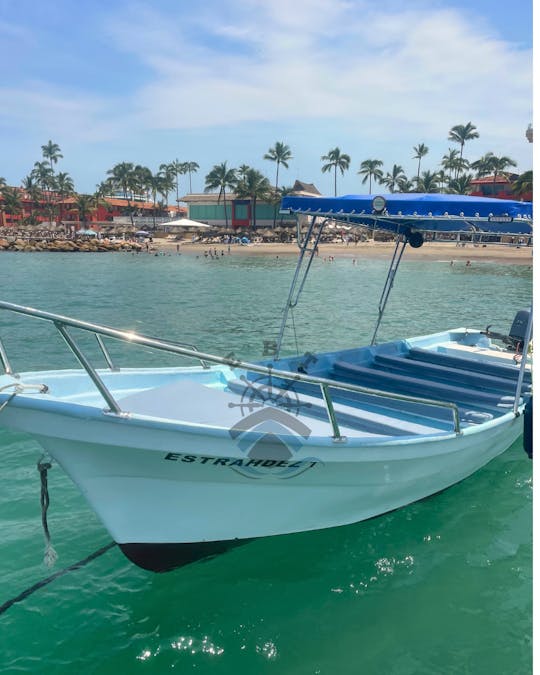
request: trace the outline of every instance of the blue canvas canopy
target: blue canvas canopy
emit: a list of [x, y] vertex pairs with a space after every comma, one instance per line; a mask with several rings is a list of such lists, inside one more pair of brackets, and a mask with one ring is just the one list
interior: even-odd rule
[[282, 201], [281, 210], [289, 213], [324, 217], [339, 221], [373, 228], [384, 229], [398, 233], [410, 228], [417, 230], [453, 232], [466, 231], [486, 232], [497, 234], [532, 234], [532, 203], [501, 199], [430, 193], [392, 193], [380, 195], [349, 195], [338, 197], [321, 197], [287, 196]]

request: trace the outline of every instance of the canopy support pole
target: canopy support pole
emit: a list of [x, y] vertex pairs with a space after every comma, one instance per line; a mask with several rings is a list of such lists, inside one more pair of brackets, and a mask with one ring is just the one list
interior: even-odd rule
[[395, 276], [397, 272], [404, 250], [408, 240], [405, 236], [398, 238], [385, 283], [378, 306], [378, 317], [370, 345], [374, 346], [378, 330], [382, 320], [387, 302], [394, 283]]
[[[316, 233], [316, 237], [311, 249], [309, 247], [309, 243], [316, 225], [317, 216], [313, 216], [307, 232], [301, 241], [300, 225], [298, 222], [297, 233], [297, 239], [300, 251], [294, 275], [291, 284], [286, 304], [283, 312], [283, 316], [279, 333], [276, 345], [274, 360], [278, 359], [280, 354], [289, 311], [297, 305], [308, 275], [314, 256], [317, 251], [322, 231], [327, 222], [328, 218], [323, 219], [319, 226]], [[304, 260], [306, 252], [310, 253], [304, 266]], [[302, 274], [301, 280], [299, 281], [301, 271], [303, 266], [305, 267]]]

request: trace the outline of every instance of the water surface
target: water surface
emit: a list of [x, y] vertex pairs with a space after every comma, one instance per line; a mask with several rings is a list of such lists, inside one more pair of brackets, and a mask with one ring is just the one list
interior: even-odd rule
[[[531, 464], [518, 443], [469, 479], [433, 497], [368, 522], [329, 530], [258, 540], [216, 558], [162, 575], [147, 573], [130, 564], [116, 548], [77, 571], [66, 574], [0, 615], [0, 672], [160, 673], [164, 672], [314, 674], [525, 674], [531, 672]], [[292, 267], [292, 259], [224, 257], [216, 260], [195, 257], [118, 254], [4, 254], [0, 255], [2, 299], [92, 321], [193, 343], [203, 350], [253, 359], [263, 356], [266, 343], [276, 337]], [[383, 340], [469, 325], [507, 331], [517, 310], [531, 302], [531, 271], [509, 265], [420, 262], [412, 264], [404, 260], [379, 335]], [[327, 263], [317, 259], [303, 297], [287, 330], [286, 351], [313, 351], [360, 345], [370, 339], [387, 263], [381, 260], [353, 261], [345, 259]], [[0, 429], [2, 468], [0, 475], [0, 604], [50, 574], [42, 565], [43, 547], [39, 507], [38, 446], [31, 438]], [[76, 562], [110, 541], [108, 533], [58, 466], [49, 473], [51, 504], [48, 521], [59, 557], [56, 570]], [[0, 335], [17, 370], [71, 366], [74, 362], [47, 323], [0, 314]], [[178, 362], [140, 347], [123, 352], [113, 344], [114, 356], [123, 366]]]

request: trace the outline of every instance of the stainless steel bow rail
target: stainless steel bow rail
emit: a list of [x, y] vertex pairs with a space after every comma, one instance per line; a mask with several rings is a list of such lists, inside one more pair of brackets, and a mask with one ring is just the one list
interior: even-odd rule
[[[208, 363], [213, 363], [290, 381], [318, 385], [324, 401], [334, 440], [342, 440], [331, 395], [330, 389], [348, 391], [447, 409], [451, 411], [455, 434], [461, 433], [458, 407], [453, 403], [427, 399], [378, 390], [305, 374], [278, 370], [270, 367], [204, 353], [192, 346], [151, 337], [132, 332], [120, 330], [6, 302], [0, 301], [0, 309], [51, 322], [55, 326], [82, 367], [86, 372], [107, 404], [110, 413], [121, 415], [130, 412], [122, 410], [105, 384], [97, 371], [84, 354], [68, 329], [75, 328], [91, 333], [95, 335], [108, 367], [112, 371], [118, 371], [101, 337], [113, 338], [130, 344], [135, 344], [174, 354], [199, 360], [204, 368], [209, 368]], [[17, 377], [10, 364], [5, 348], [0, 338], [0, 359], [6, 374]]]

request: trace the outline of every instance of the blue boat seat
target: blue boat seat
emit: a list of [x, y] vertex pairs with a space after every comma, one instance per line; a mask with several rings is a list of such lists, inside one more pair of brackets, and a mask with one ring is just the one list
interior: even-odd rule
[[464, 403], [492, 407], [502, 406], [509, 407], [513, 404], [513, 397], [474, 389], [470, 387], [462, 387], [415, 377], [386, 372], [370, 367], [362, 366], [342, 361], [336, 361], [334, 365], [334, 372], [339, 379], [345, 379], [367, 387], [414, 396], [443, 401], [453, 402], [459, 405]]
[[[361, 407], [368, 411], [391, 415], [406, 415], [408, 419], [435, 426], [439, 425], [441, 429], [447, 428], [452, 421], [452, 413], [448, 408], [409, 401], [388, 397], [383, 398], [372, 394], [341, 389], [337, 387], [330, 387], [333, 401], [355, 407]], [[504, 409], [491, 408], [488, 413], [485, 406], [480, 407], [469, 403], [458, 407], [461, 422], [465, 424], [478, 423], [477, 412], [482, 416], [482, 420], [486, 422], [486, 415], [491, 419], [508, 411]], [[292, 387], [296, 394], [305, 394], [321, 398], [321, 391], [319, 386], [314, 384], [296, 381]], [[287, 388], [291, 384], [273, 376], [272, 381], [273, 386]], [[320, 375], [337, 382], [344, 381], [343, 377], [337, 377], [332, 371]]]
[[[375, 355], [374, 364], [391, 371], [396, 371], [418, 377], [467, 386], [471, 386], [476, 389], [509, 395], [514, 395], [517, 384], [508, 378], [467, 370], [453, 366], [437, 364], [415, 360], [404, 356]], [[525, 384], [523, 390], [526, 394], [531, 390], [531, 384]]]
[[[405, 415], [392, 415], [390, 410], [380, 413], [339, 403], [334, 400], [334, 409], [338, 423], [352, 429], [361, 429], [363, 432], [376, 435], [393, 436], [429, 435], [453, 432], [453, 424], [451, 420], [434, 423], [427, 418], [421, 422], [412, 420]], [[271, 397], [274, 405], [288, 409], [298, 407], [302, 415], [327, 420], [328, 416], [326, 407], [321, 396], [299, 395], [295, 388], [294, 396], [284, 395], [280, 406], [279, 386], [274, 380], [273, 385], [278, 394]], [[269, 397], [266, 388], [249, 387], [249, 397], [253, 400], [267, 401]], [[245, 380], [229, 380], [228, 387], [231, 392], [245, 394], [247, 385]]]
[[[427, 349], [414, 347], [408, 351], [409, 358], [419, 361], [451, 367], [457, 368], [469, 371], [509, 379], [517, 382], [520, 369], [514, 366], [483, 361], [469, 359]], [[532, 376], [530, 371], [525, 371], [524, 376], [524, 382], [530, 384], [532, 380]]]

